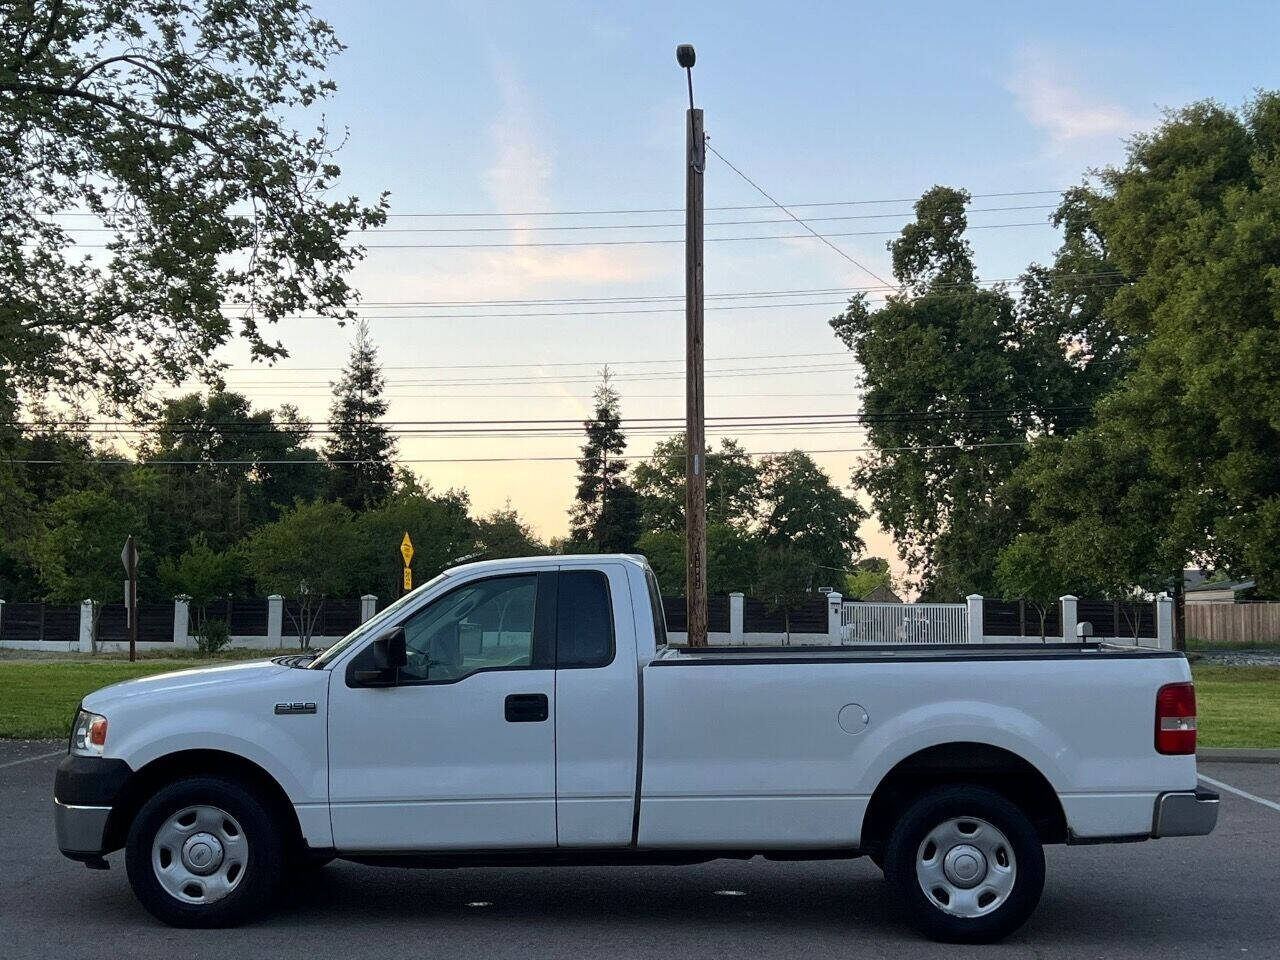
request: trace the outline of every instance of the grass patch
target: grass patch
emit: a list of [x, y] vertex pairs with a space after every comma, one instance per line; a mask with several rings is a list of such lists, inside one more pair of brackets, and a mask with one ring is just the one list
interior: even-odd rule
[[19, 739], [65, 738], [76, 706], [84, 696], [106, 685], [139, 677], [205, 665], [214, 661], [190, 659], [146, 659], [133, 663], [123, 660], [46, 659], [22, 660], [10, 659], [0, 660], [0, 738]]
[[1198, 745], [1209, 747], [1280, 748], [1280, 667], [1259, 666], [1193, 665], [1192, 672], [1196, 684], [1198, 723]]

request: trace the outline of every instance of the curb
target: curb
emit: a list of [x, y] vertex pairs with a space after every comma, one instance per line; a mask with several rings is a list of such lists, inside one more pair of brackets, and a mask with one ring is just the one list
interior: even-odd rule
[[1280, 763], [1280, 749], [1240, 748], [1206, 748], [1197, 751], [1196, 756], [1198, 762], [1274, 763]]

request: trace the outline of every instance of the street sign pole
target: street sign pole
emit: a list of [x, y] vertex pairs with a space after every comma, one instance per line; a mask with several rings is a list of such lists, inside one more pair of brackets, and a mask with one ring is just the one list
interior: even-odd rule
[[129, 662], [135, 662], [138, 636], [137, 583], [138, 550], [133, 535], [128, 535], [121, 556], [127, 576], [127, 590], [126, 611], [129, 630]]

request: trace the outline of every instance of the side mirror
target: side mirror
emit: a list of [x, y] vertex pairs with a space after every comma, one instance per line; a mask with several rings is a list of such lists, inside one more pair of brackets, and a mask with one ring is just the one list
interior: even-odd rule
[[402, 626], [377, 638], [352, 663], [348, 673], [348, 685], [370, 687], [392, 686], [396, 683], [398, 670], [407, 664], [407, 652], [405, 632]]

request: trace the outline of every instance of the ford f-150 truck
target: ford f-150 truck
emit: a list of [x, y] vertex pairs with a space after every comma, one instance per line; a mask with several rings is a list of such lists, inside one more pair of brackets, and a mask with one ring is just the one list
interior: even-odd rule
[[63, 854], [103, 869], [107, 853], [122, 849], [133, 891], [156, 918], [181, 927], [239, 923], [264, 906], [289, 874], [333, 858], [410, 866], [691, 863], [723, 858], [805, 859], [871, 857], [916, 925], [936, 939], [991, 942], [1018, 927], [1035, 908], [1044, 882], [1043, 844], [1120, 842], [1208, 834], [1216, 823], [1218, 797], [1196, 785], [1195, 698], [1185, 657], [1171, 652], [1070, 644], [1036, 646], [683, 648], [668, 644], [657, 583], [643, 559], [629, 556], [563, 556], [480, 562], [453, 568], [394, 603], [323, 653], [177, 672], [112, 685], [83, 699], [55, 783], [56, 835]]

